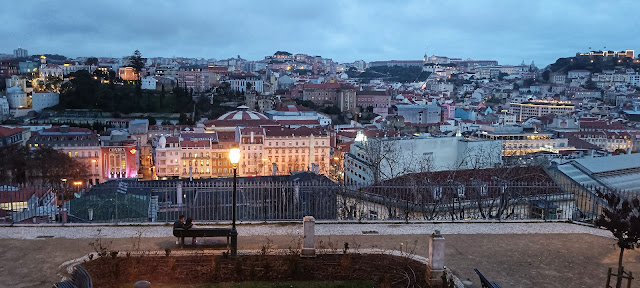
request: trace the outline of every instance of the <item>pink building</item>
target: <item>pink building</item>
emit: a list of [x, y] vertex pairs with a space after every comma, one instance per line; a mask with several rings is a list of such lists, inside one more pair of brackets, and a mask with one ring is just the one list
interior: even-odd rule
[[191, 67], [185, 67], [179, 69], [178, 74], [178, 86], [183, 88], [185, 87], [189, 90], [193, 89], [194, 93], [202, 93], [206, 91], [210, 88], [209, 68]]
[[445, 104], [440, 107], [442, 107], [442, 111], [441, 113], [443, 120], [454, 119], [455, 117], [455, 112], [456, 108], [455, 105], [451, 104]]
[[389, 91], [358, 91], [356, 95], [356, 99], [357, 105], [364, 108], [368, 107], [381, 108], [390, 108], [391, 97]]

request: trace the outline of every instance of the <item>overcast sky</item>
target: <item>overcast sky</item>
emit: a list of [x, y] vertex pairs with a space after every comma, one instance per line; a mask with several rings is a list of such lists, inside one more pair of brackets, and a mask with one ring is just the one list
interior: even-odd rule
[[261, 0], [169, 1], [152, 0], [148, 1], [50, 1], [22, 0], [3, 3], [0, 13], [0, 53], [11, 53], [17, 47], [28, 49], [30, 54], [53, 53], [70, 57], [87, 56], [126, 56], [139, 49], [144, 57], [177, 56], [224, 59], [238, 55], [250, 60], [260, 60], [278, 50], [322, 56], [341, 62], [387, 60], [421, 59], [424, 53], [453, 57], [497, 60], [502, 64], [518, 64], [524, 60], [529, 64], [534, 59], [539, 66], [554, 62], [559, 57], [573, 56], [576, 52], [605, 48], [615, 50], [634, 49], [639, 53], [640, 4], [633, 0], [628, 1], [494, 0], [383, 1], [367, 0], [265, 1]]

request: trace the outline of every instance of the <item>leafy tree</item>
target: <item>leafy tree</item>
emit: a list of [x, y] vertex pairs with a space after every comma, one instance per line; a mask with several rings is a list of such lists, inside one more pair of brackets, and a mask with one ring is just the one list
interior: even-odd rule
[[139, 50], [135, 50], [133, 54], [129, 58], [129, 67], [135, 68], [134, 69], [138, 78], [139, 80], [141, 76], [140, 74], [145, 65], [144, 59], [143, 59], [140, 51]]
[[87, 166], [82, 163], [71, 158], [65, 153], [50, 147], [39, 147], [33, 150], [21, 145], [13, 145], [0, 147], [0, 177], [0, 181], [11, 183], [17, 183], [38, 182], [46, 184], [58, 184], [62, 178], [77, 179], [84, 179], [88, 174]]
[[30, 169], [33, 177], [40, 178], [42, 183], [47, 184], [58, 184], [62, 178], [75, 179], [84, 179], [89, 173], [85, 164], [70, 157], [62, 151], [56, 150], [50, 147], [40, 147], [32, 152], [32, 168]]
[[27, 168], [29, 151], [26, 146], [14, 144], [15, 145], [0, 146], [0, 181], [7, 183], [25, 183], [27, 179]]
[[186, 114], [184, 113], [180, 113], [179, 119], [178, 122], [179, 125], [184, 125], [188, 124], [189, 119], [188, 118]]
[[599, 190], [596, 191], [597, 196], [605, 200], [608, 206], [602, 209], [602, 214], [596, 219], [595, 224], [609, 230], [617, 240], [617, 245], [620, 249], [617, 277], [616, 288], [621, 288], [623, 276], [625, 272], [622, 264], [624, 249], [634, 249], [640, 246], [640, 200], [636, 197], [622, 199], [616, 192], [612, 191], [605, 193]]
[[309, 100], [295, 99], [296, 104], [304, 106], [315, 110], [317, 107], [317, 105], [313, 102]]
[[96, 106], [104, 110], [109, 111], [114, 111], [114, 91], [106, 85], [102, 85], [100, 86], [99, 86], [95, 96]]
[[350, 78], [354, 78], [357, 77], [360, 73], [357, 69], [356, 67], [351, 67], [345, 72]]
[[44, 88], [45, 90], [50, 91], [56, 92], [60, 91], [61, 85], [63, 81], [59, 77], [52, 75], [48, 75], [45, 82]]
[[330, 106], [328, 106], [321, 109], [321, 112], [332, 115], [338, 115], [341, 113], [340, 108], [334, 105]]
[[614, 153], [619, 154], [626, 154], [626, 150], [625, 149], [617, 148], [619, 149], [615, 149], [614, 152]]
[[94, 77], [98, 79], [109, 79], [109, 73], [108, 73], [104, 71], [99, 69], [95, 69], [92, 74], [93, 74]]
[[61, 91], [60, 102], [64, 108], [83, 109], [91, 109], [100, 108], [96, 106], [95, 96], [99, 85], [99, 81], [95, 80], [92, 75], [86, 70], [81, 70], [69, 74], [71, 80], [61, 85]]
[[94, 69], [92, 69], [93, 66], [97, 66], [99, 62], [98, 58], [94, 57], [90, 57], [86, 60], [85, 65], [90, 65], [90, 71]]
[[363, 80], [367, 80], [381, 78], [389, 80], [389, 81], [406, 83], [409, 82], [424, 81], [430, 74], [430, 72], [423, 72], [421, 67], [411, 67], [393, 66], [389, 67], [385, 66], [378, 66], [374, 67], [366, 68], [365, 72], [359, 74], [358, 77]]
[[551, 74], [550, 70], [546, 70], [542, 73], [542, 77], [545, 82], [548, 82], [550, 78], [550, 72]]
[[595, 82], [590, 79], [588, 79], [585, 83], [585, 88], [590, 90], [594, 90], [597, 89], [597, 86]]

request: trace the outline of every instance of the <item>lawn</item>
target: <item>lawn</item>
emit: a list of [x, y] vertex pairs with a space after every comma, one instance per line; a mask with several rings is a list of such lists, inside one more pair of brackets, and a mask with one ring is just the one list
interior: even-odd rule
[[[193, 285], [177, 285], [173, 284], [169, 285], [155, 284], [152, 285], [153, 288], [299, 288], [368, 288], [375, 287], [375, 283], [371, 281], [290, 281], [288, 282], [250, 282], [228, 283], [197, 284]], [[121, 286], [124, 288], [133, 287], [133, 283]]]

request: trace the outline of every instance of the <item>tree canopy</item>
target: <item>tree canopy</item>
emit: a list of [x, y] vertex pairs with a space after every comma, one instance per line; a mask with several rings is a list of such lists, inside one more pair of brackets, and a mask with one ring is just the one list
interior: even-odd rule
[[62, 178], [73, 179], [82, 179], [89, 174], [86, 165], [70, 157], [66, 154], [58, 150], [48, 147], [39, 147], [35, 150], [31, 150], [25, 146], [20, 145], [0, 146], [0, 181], [7, 183], [33, 183], [58, 184]]
[[[377, 66], [368, 68], [363, 72], [356, 76], [353, 76], [364, 80], [369, 80], [374, 79], [381, 78], [385, 79], [389, 81], [406, 83], [411, 82], [416, 82], [425, 81], [431, 73], [430, 72], [422, 71], [422, 67], [418, 67], [412, 66], [413, 67], [391, 66]], [[354, 75], [356, 73], [350, 72]]]
[[129, 66], [133, 68], [136, 72], [136, 73], [140, 78], [140, 73], [145, 66], [145, 63], [140, 51], [139, 50], [135, 50], [133, 54], [129, 58]]

